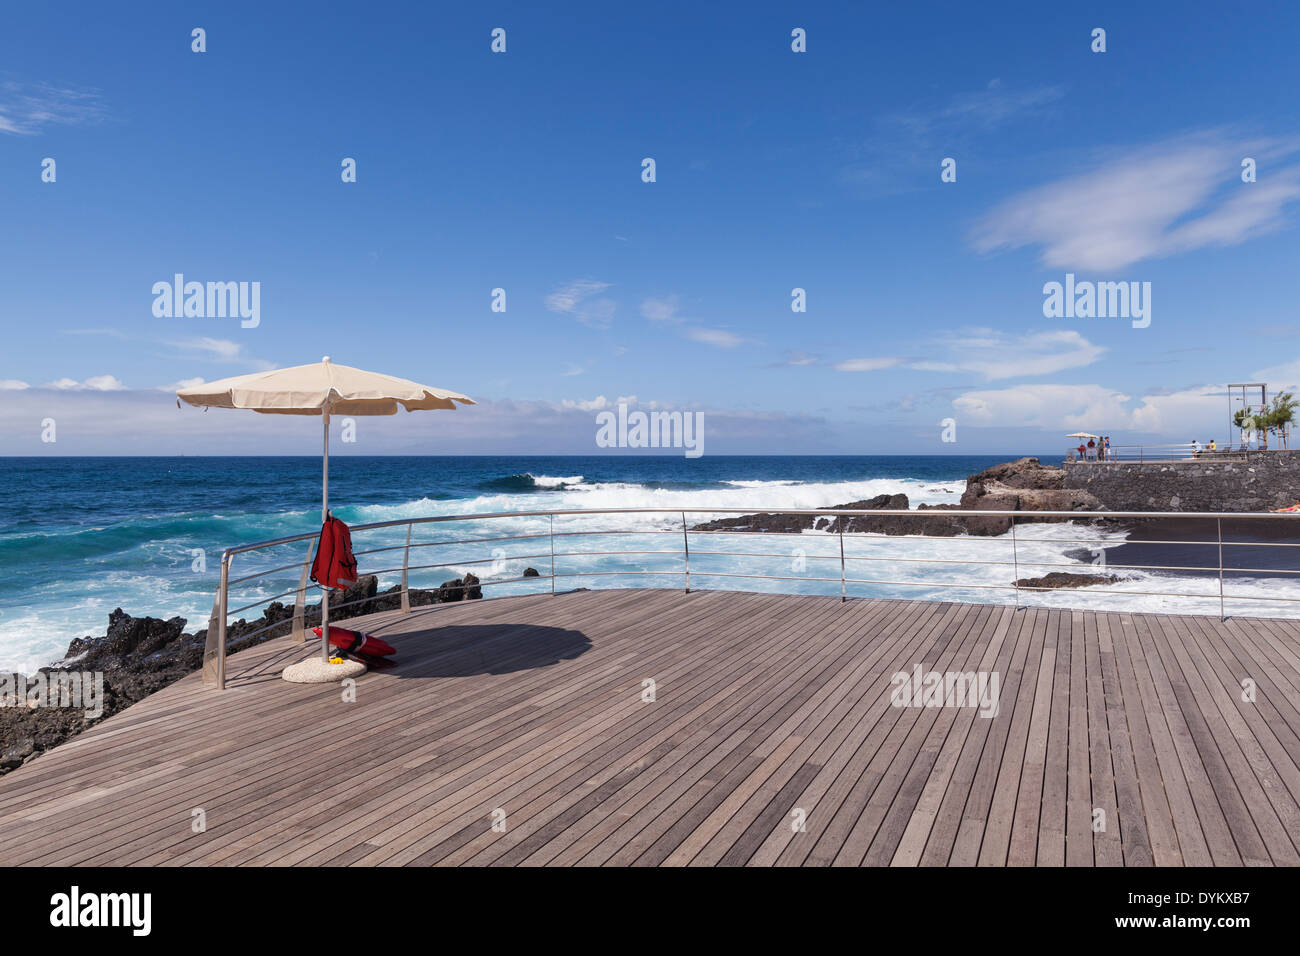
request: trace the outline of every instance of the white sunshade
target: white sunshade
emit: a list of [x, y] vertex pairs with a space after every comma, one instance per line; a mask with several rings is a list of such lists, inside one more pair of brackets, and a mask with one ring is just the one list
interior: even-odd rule
[[454, 409], [457, 403], [471, 405], [476, 402], [461, 394], [387, 375], [334, 364], [327, 357], [318, 363], [237, 376], [179, 390], [178, 398], [193, 406], [248, 409], [267, 414], [321, 415], [328, 407], [330, 413], [358, 415], [395, 415], [399, 405], [407, 410]]
[[1068, 438], [1091, 439], [1097, 440], [1101, 437], [1090, 433], [1084, 433], [1080, 432], [1067, 435]]
[[[391, 376], [331, 363], [327, 356], [319, 363], [237, 376], [176, 391], [178, 399], [194, 406], [253, 410], [259, 413], [320, 416], [323, 421], [322, 522], [329, 518], [329, 428], [332, 414], [372, 416], [396, 414], [399, 405], [407, 410], [456, 409], [456, 403], [471, 405], [476, 403], [465, 395]], [[214, 681], [224, 688], [224, 647], [218, 647], [217, 628], [210, 626], [204, 657], [204, 682]], [[329, 589], [321, 588], [321, 661], [329, 661]], [[214, 606], [214, 620], [219, 610]]]

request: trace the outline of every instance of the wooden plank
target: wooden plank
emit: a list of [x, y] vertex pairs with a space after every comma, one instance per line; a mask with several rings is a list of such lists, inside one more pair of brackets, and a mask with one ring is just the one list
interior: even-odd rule
[[1037, 858], [1049, 733], [1049, 725], [1053, 700], [1052, 696], [1062, 622], [1062, 612], [1052, 609], [1048, 614], [1048, 622], [1032, 705], [1011, 830], [1006, 863], [1011, 866], [1031, 866]]
[[[1148, 834], [1132, 739], [1133, 732], [1120, 681], [1115, 644], [1107, 615], [1097, 615], [1094, 619], [1098, 629], [1099, 654], [1108, 739], [1110, 743], [1118, 819], [1107, 824], [1116, 826], [1120, 834], [1123, 864], [1127, 866], [1151, 866], [1154, 862], [1150, 838]], [[1172, 830], [1165, 835], [1172, 842]]]
[[1107, 699], [1100, 659], [1100, 645], [1095, 614], [1084, 619], [1088, 737], [1092, 812], [1100, 811], [1106, 823], [1105, 828], [1093, 828], [1092, 837], [1094, 859], [1097, 866], [1123, 866], [1124, 858], [1111, 742], [1109, 732]]

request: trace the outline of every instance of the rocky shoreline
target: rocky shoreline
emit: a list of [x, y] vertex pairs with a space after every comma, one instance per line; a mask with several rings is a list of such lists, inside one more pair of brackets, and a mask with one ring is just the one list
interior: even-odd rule
[[1025, 519], [1040, 522], [1063, 522], [1071, 518], [1034, 516], [1033, 512], [1056, 511], [1100, 511], [1107, 510], [1089, 492], [1066, 488], [1063, 469], [1042, 465], [1037, 458], [1023, 458], [1013, 462], [999, 464], [969, 477], [958, 505], [920, 505], [914, 512], [905, 494], [881, 495], [871, 499], [830, 506], [824, 510], [896, 510], [898, 515], [840, 516], [791, 515], [764, 513], [719, 519], [694, 525], [696, 531], [759, 531], [788, 533], [815, 530], [839, 533], [922, 534], [947, 537], [963, 534], [989, 536], [1005, 534], [1011, 527], [1013, 518], [1001, 516], [962, 516], [963, 511], [1006, 511], [1025, 512]]
[[[103, 636], [72, 639], [63, 659], [39, 670], [46, 675], [67, 671], [104, 673], [103, 711], [97, 718], [88, 718], [77, 708], [0, 707], [0, 776], [67, 739], [201, 667], [208, 629], [185, 633], [186, 618], [133, 617], [118, 608], [110, 614], [108, 630]], [[397, 585], [380, 593], [376, 576], [362, 576], [354, 586], [331, 598], [331, 623], [400, 607], [400, 589]], [[227, 626], [227, 655], [292, 632], [293, 607], [272, 601], [261, 616], [251, 621], [241, 619]], [[480, 580], [471, 573], [430, 590], [411, 589], [411, 607], [482, 598]], [[309, 628], [320, 625], [320, 604], [304, 607], [305, 624]], [[524, 576], [537, 575], [530, 567]]]

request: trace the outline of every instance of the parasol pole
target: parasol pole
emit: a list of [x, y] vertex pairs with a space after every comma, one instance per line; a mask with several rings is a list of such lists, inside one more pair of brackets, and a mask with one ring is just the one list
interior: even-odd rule
[[[322, 528], [329, 517], [329, 500], [328, 491], [329, 469], [329, 444], [330, 404], [328, 400], [323, 407], [323, 474], [322, 497]], [[321, 653], [323, 663], [329, 663], [329, 588], [322, 582], [321, 619]]]

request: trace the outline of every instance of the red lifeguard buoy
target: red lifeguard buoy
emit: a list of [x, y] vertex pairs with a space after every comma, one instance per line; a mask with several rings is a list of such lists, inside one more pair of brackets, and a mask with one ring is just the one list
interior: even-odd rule
[[[396, 653], [395, 648], [379, 638], [338, 627], [330, 626], [329, 643], [347, 653], [370, 657], [385, 657]], [[314, 627], [314, 633], [319, 637], [321, 633], [321, 627]]]

